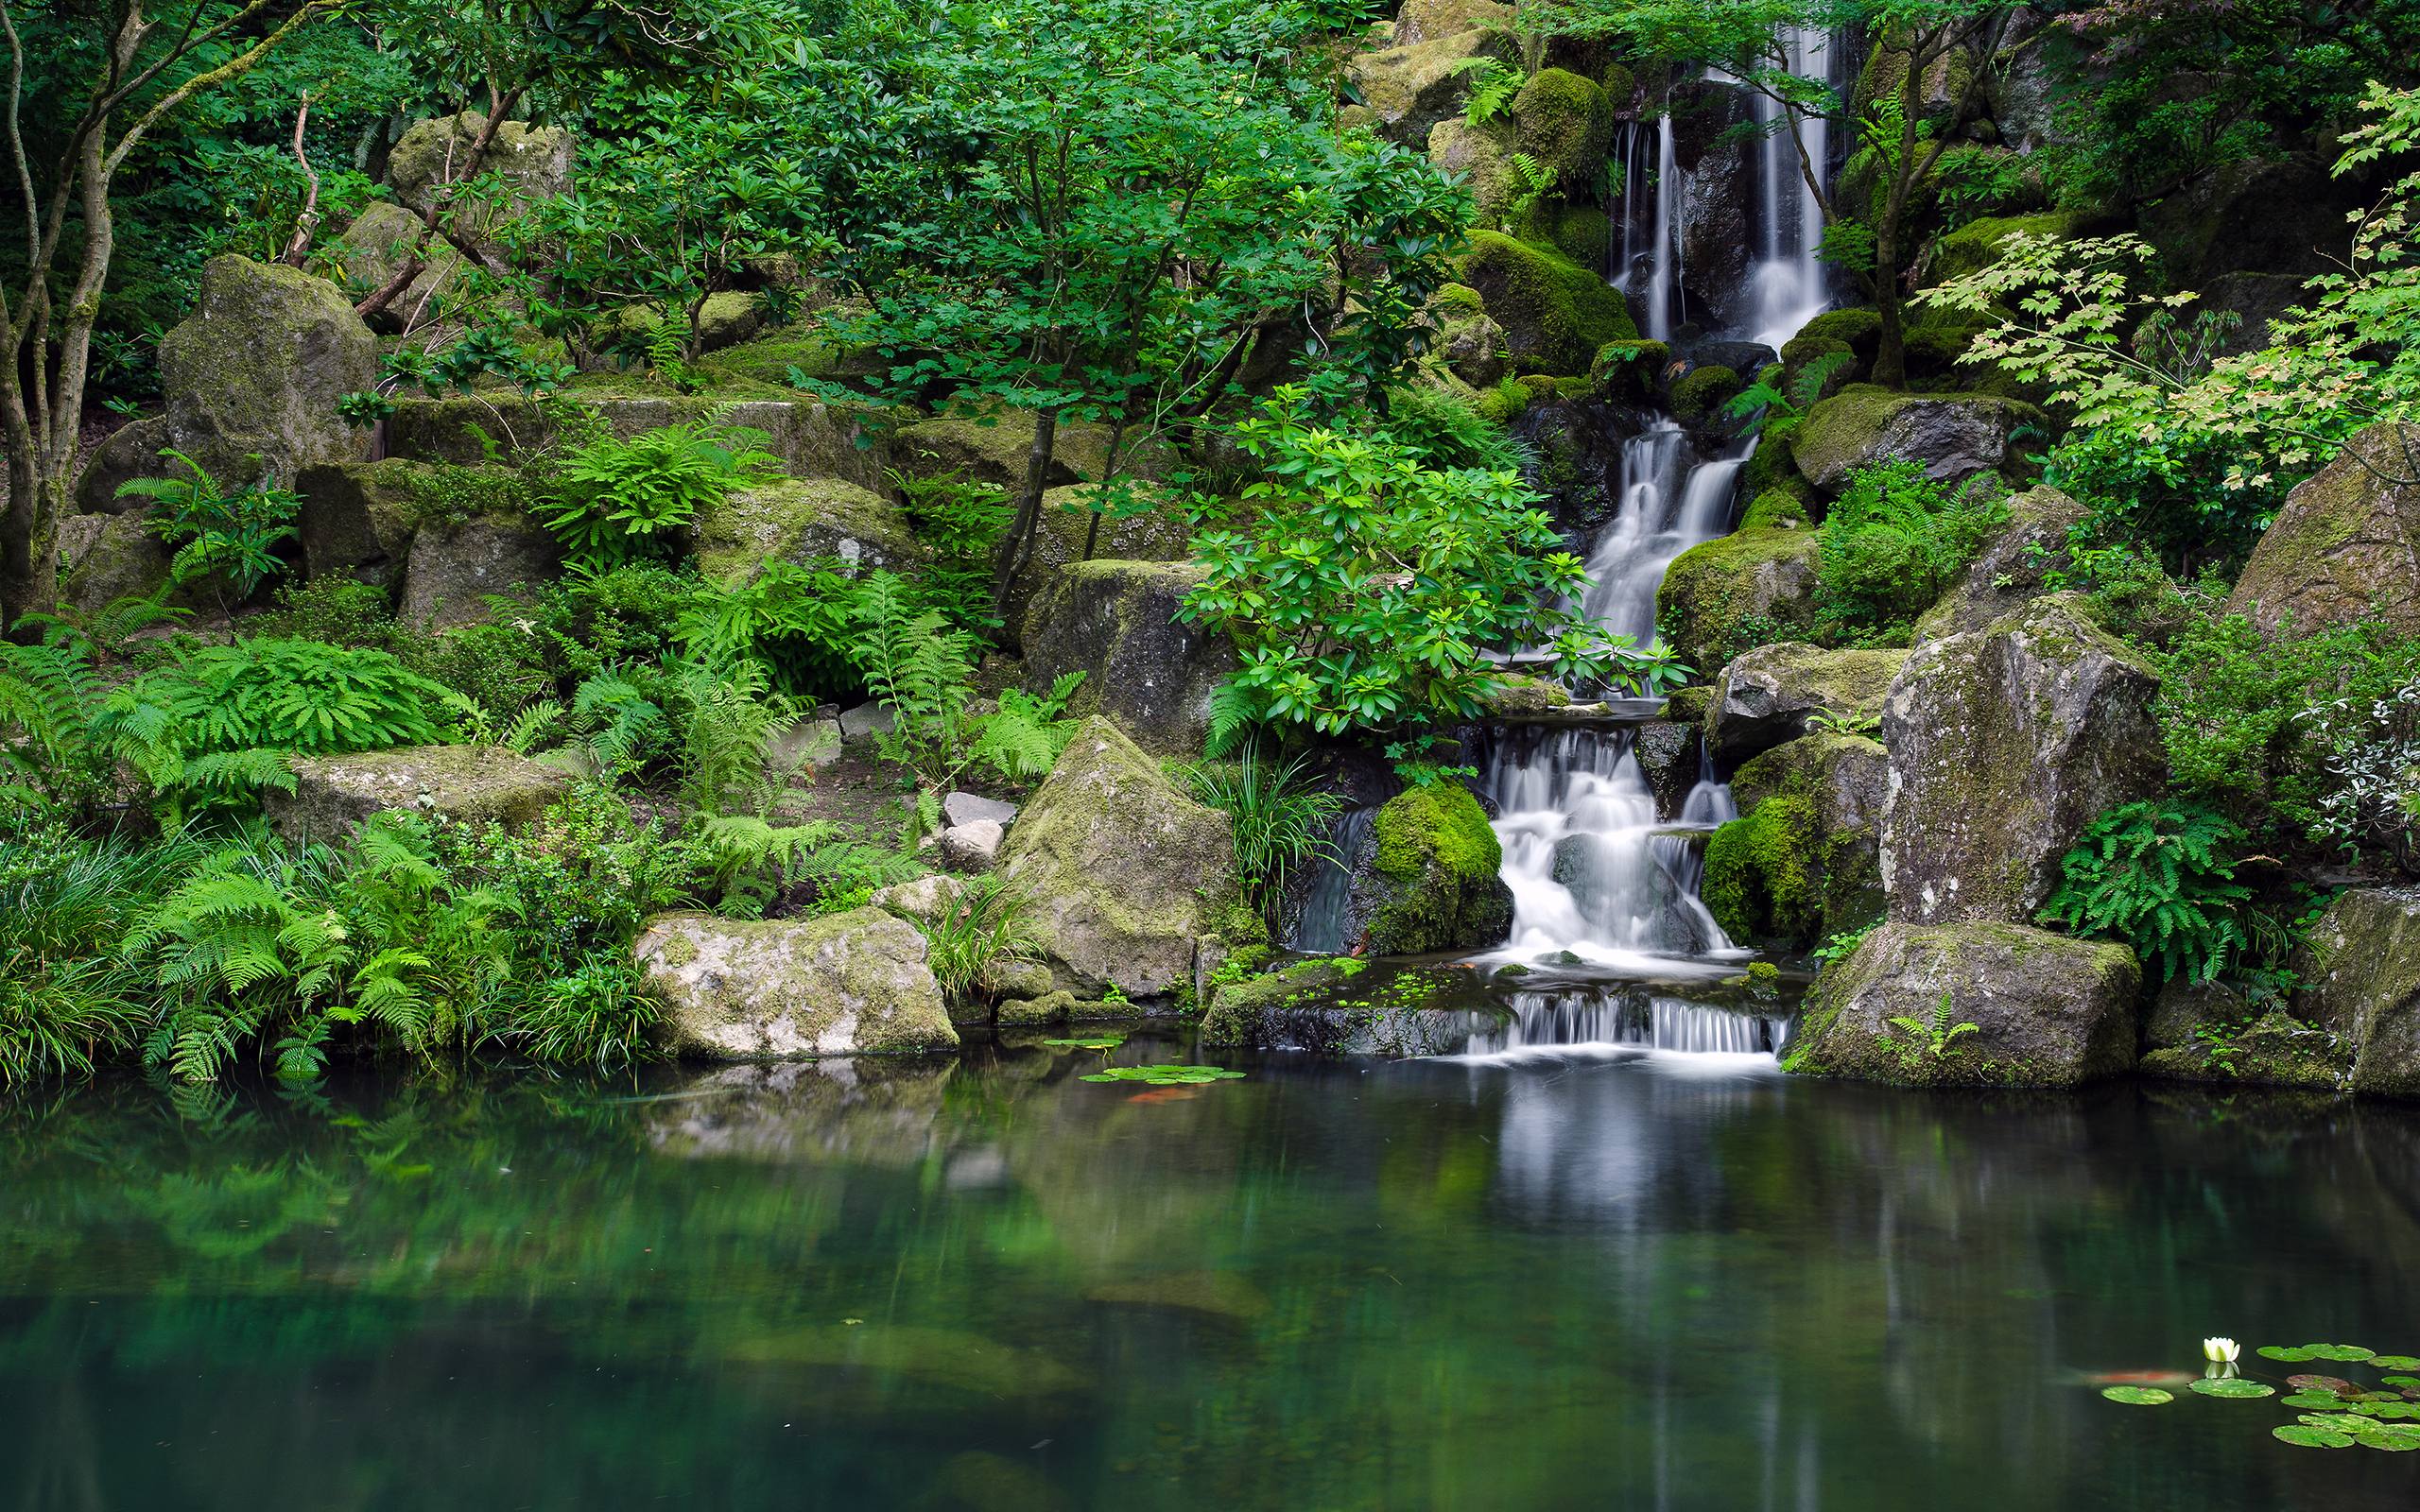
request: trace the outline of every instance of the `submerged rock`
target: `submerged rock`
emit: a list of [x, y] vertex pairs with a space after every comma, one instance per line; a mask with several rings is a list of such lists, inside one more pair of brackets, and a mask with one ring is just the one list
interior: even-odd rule
[[423, 746], [352, 754], [294, 758], [288, 763], [298, 783], [292, 795], [270, 793], [264, 797], [264, 814], [279, 833], [293, 840], [333, 841], [351, 832], [372, 814], [388, 809], [406, 809], [460, 822], [493, 822], [510, 827], [531, 822], [568, 793], [573, 781], [566, 771], [493, 746]]
[[1912, 653], [1891, 689], [1883, 715], [1883, 738], [1891, 757], [1891, 782], [1883, 816], [1882, 869], [1892, 919], [1915, 924], [1974, 919], [2030, 922], [2056, 888], [2060, 859], [2100, 812], [2160, 792], [2166, 759], [2151, 709], [2159, 679], [2135, 654], [2085, 620], [2073, 594], [2042, 599], [1986, 628], [1933, 643]]
[[1877, 926], [1852, 954], [1819, 975], [1783, 1064], [1792, 1072], [1928, 1086], [2070, 1086], [2127, 1071], [2135, 1057], [2135, 1004], [2140, 978], [2134, 954], [2122, 945], [2077, 939], [2011, 923], [1975, 921], [1929, 927], [1893, 921]]
[[2228, 601], [2228, 612], [2244, 614], [2272, 635], [2288, 626], [2303, 635], [2373, 617], [2383, 619], [2404, 637], [2420, 636], [2420, 484], [2389, 480], [2420, 476], [2420, 425], [2377, 424], [2361, 433], [2326, 468], [2296, 488], [2249, 559]]
[[1032, 603], [1023, 635], [1028, 690], [1042, 694], [1067, 673], [1083, 672], [1069, 707], [1079, 713], [1106, 714], [1141, 746], [1168, 752], [1198, 753], [1207, 733], [1211, 696], [1238, 664], [1234, 642], [1221, 630], [1177, 619], [1188, 593], [1208, 578], [1208, 569], [1194, 563], [1096, 560], [1069, 566]]
[[2296, 1014], [2334, 1033], [2350, 1049], [2353, 1091], [2404, 1097], [2420, 1097], [2420, 886], [2357, 888], [2339, 895], [2309, 931], [2294, 966], [2303, 986], [2292, 1000]]
[[1500, 875], [1501, 846], [1477, 799], [1462, 786], [1442, 782], [1406, 790], [1384, 804], [1374, 818], [1374, 846], [1369, 868], [1354, 878], [1352, 917], [1366, 919], [1363, 946], [1372, 954], [1392, 954], [1490, 948], [1505, 940], [1512, 917], [1512, 895]]
[[1191, 800], [1115, 723], [1098, 715], [1086, 719], [1049, 776], [1022, 810], [1001, 853], [1001, 869], [1027, 895], [1033, 936], [1065, 987], [1091, 995], [1113, 984], [1132, 998], [1163, 997], [1191, 982], [1198, 939], [1212, 933], [1237, 888], [1231, 822], [1226, 815]]
[[666, 1029], [675, 1051], [709, 1058], [787, 1059], [947, 1049], [958, 1043], [927, 961], [925, 936], [915, 926], [878, 907], [814, 918], [765, 920], [729, 919], [700, 913], [668, 913], [652, 919], [632, 948], [650, 987], [665, 1002]]
[[1817, 733], [1786, 743], [1741, 765], [1731, 784], [1741, 816], [1723, 825], [1707, 842], [1702, 893], [1718, 922], [1733, 939], [1778, 939], [1803, 948], [1876, 921], [1884, 912], [1879, 862], [1879, 827], [1890, 765], [1881, 744], [1861, 736]]
[[1828, 650], [1802, 643], [1783, 643], [1755, 648], [1733, 661], [1718, 682], [1707, 727], [1707, 745], [1719, 763], [1733, 764], [1806, 734], [1820, 713], [1855, 727], [1876, 719], [1910, 653], [1887, 649]]

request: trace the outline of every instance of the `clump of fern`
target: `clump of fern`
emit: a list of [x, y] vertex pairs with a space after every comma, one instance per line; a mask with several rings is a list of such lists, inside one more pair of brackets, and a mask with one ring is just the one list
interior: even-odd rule
[[1463, 110], [1465, 124], [1476, 129], [1504, 113], [1525, 82], [1525, 73], [1495, 58], [1482, 55], [1461, 60], [1451, 71], [1454, 75], [1470, 75], [1469, 92], [1465, 98]]
[[1526, 222], [1545, 197], [1557, 186], [1556, 173], [1530, 154], [1516, 150], [1507, 154], [1505, 160], [1509, 172], [1508, 196], [1499, 218], [1498, 230], [1510, 233]]
[[2080, 935], [2112, 937], [2126, 942], [2145, 963], [2157, 963], [2163, 980], [2214, 981], [2251, 942], [2245, 920], [2253, 890], [2235, 878], [2246, 834], [2234, 821], [2208, 808], [2171, 802], [2138, 801], [2113, 808], [2097, 817], [2061, 862], [2062, 883], [2041, 916]]
[[538, 503], [537, 516], [575, 561], [599, 567], [678, 556], [688, 529], [700, 511], [719, 504], [732, 492], [777, 474], [780, 459], [763, 448], [763, 432], [700, 421], [666, 426], [626, 439], [598, 435], [577, 446], [558, 462], [549, 490]]
[[1778, 441], [1789, 437], [1803, 423], [1806, 412], [1824, 397], [1831, 379], [1856, 360], [1853, 352], [1842, 351], [1824, 353], [1806, 363], [1795, 376], [1777, 386], [1760, 376], [1723, 404], [1720, 413], [1729, 420], [1748, 422], [1750, 430], [1769, 441]]
[[708, 888], [720, 913], [757, 918], [786, 898], [801, 897], [812, 912], [828, 912], [861, 905], [875, 888], [910, 879], [922, 869], [907, 851], [889, 850], [856, 837], [837, 822], [819, 820], [793, 825], [776, 824], [759, 816], [740, 815], [709, 817], [700, 823], [698, 841], [705, 863]]
[[168, 578], [176, 585], [196, 583], [216, 575], [233, 589], [236, 602], [251, 597], [265, 581], [285, 569], [275, 548], [296, 537], [301, 495], [263, 481], [231, 494], [192, 457], [171, 448], [159, 453], [185, 470], [182, 476], [133, 479], [118, 487], [116, 497], [147, 499], [155, 510], [148, 528], [162, 540], [179, 548], [171, 560]]
[[1435, 468], [1528, 472], [1535, 463], [1535, 454], [1529, 445], [1454, 393], [1415, 384], [1389, 389], [1384, 430], [1391, 438], [1418, 452]]
[[141, 981], [105, 953], [134, 913], [172, 884], [201, 850], [180, 836], [143, 846], [113, 838], [96, 842], [78, 837], [62, 825], [51, 822], [0, 837], [0, 1091], [37, 1078], [89, 1074], [100, 1060], [132, 1047], [150, 1013]]

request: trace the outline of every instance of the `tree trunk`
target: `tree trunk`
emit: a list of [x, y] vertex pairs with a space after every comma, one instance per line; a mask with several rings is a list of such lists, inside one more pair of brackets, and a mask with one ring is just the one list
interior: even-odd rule
[[1027, 460], [1027, 469], [1011, 525], [997, 553], [991, 606], [993, 618], [1002, 622], [1004, 634], [1008, 598], [1014, 579], [1029, 562], [1050, 463], [1054, 453], [1058, 416], [1054, 410], [1037, 413], [1034, 436]]
[[38, 473], [27, 459], [11, 455], [9, 469], [9, 496], [4, 524], [0, 524], [0, 625], [12, 625], [26, 612], [48, 611], [58, 599], [57, 529], [65, 491], [57, 479]]
[[1906, 381], [1906, 352], [1902, 306], [1901, 232], [1917, 170], [1916, 156], [1923, 77], [1938, 54], [1910, 43], [1901, 89], [1902, 124], [1892, 179], [1881, 213], [1876, 217], [1875, 257], [1876, 308], [1880, 318], [1879, 344], [1871, 381], [1888, 388], [1903, 387]]

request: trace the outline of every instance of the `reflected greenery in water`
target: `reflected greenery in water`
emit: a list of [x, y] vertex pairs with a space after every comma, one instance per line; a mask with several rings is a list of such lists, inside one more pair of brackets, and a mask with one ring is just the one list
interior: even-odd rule
[[[2409, 1336], [2420, 1228], [2411, 1185], [2420, 1123], [2391, 1109], [2105, 1090], [2081, 1097], [1920, 1098], [1656, 1056], [1519, 1065], [1247, 1062], [1250, 1077], [1203, 1088], [1092, 1085], [1101, 1051], [1032, 1042], [932, 1062], [735, 1068], [619, 1083], [424, 1079], [336, 1085], [325, 1094], [103, 1085], [0, 1116], [0, 1402], [21, 1448], [0, 1488], [27, 1506], [789, 1506], [1146, 1507], [1933, 1507], [1994, 1484], [2005, 1507], [2366, 1507], [2410, 1490], [2408, 1457], [2298, 1453], [2258, 1405], [2185, 1393], [2154, 1413], [2115, 1413], [2099, 1396], [2122, 1374], [2198, 1369], [2203, 1336]], [[1119, 1066], [1182, 1059], [1184, 1049], [1148, 1026], [1106, 1057]]]

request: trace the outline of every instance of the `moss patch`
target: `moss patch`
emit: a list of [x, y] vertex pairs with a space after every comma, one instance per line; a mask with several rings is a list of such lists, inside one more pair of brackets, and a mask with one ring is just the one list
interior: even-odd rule
[[[1703, 673], [1710, 673], [1754, 645], [1804, 638], [1813, 627], [1819, 548], [1813, 530], [1778, 524], [1741, 529], [1691, 549], [1674, 561], [1658, 593], [1658, 624], [1663, 638], [1685, 662]], [[1779, 505], [1766, 506], [1768, 514], [1779, 512]]]
[[1530, 155], [1568, 185], [1590, 180], [1603, 165], [1611, 145], [1614, 121], [1611, 104], [1603, 89], [1589, 79], [1559, 68], [1546, 68], [1531, 76], [1515, 96], [1511, 107], [1517, 149]]
[[1490, 316], [1506, 331], [1508, 349], [1523, 369], [1563, 373], [1586, 371], [1606, 343], [1636, 339], [1639, 334], [1620, 292], [1608, 285], [1600, 276], [1557, 252], [1488, 231], [1476, 231], [1459, 267], [1461, 282], [1480, 293]]
[[1441, 783], [1406, 790], [1380, 808], [1373, 822], [1375, 844], [1371, 881], [1374, 893], [1366, 938], [1368, 950], [1377, 954], [1407, 954], [1481, 947], [1498, 942], [1511, 919], [1511, 897], [1499, 876], [1502, 860], [1500, 845], [1477, 799], [1464, 787]]

